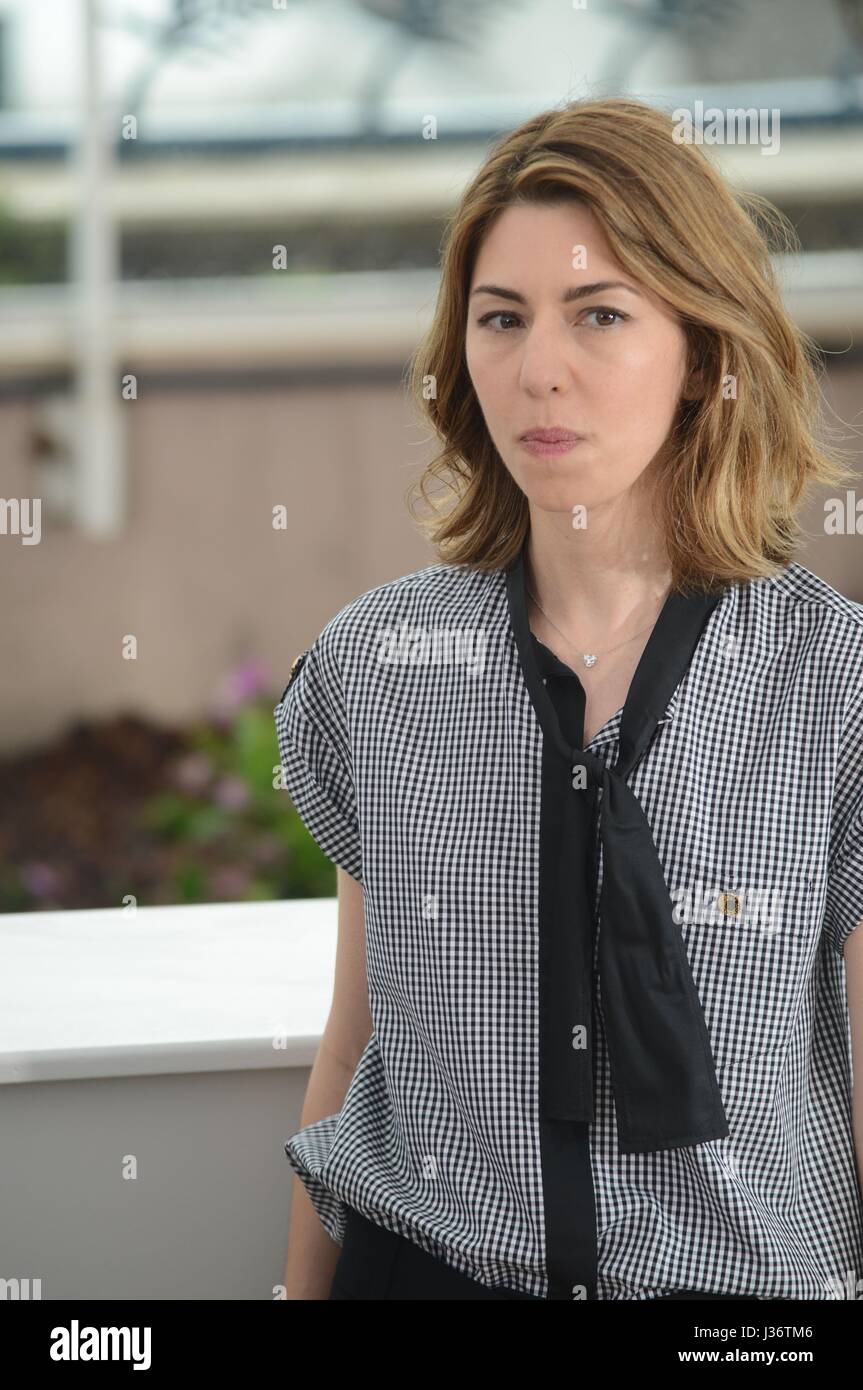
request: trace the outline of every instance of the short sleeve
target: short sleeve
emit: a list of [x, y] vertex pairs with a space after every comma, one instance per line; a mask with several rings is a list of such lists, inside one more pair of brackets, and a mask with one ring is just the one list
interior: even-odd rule
[[340, 676], [329, 639], [329, 630], [325, 628], [314, 644], [294, 661], [290, 678], [274, 714], [280, 756], [281, 784], [288, 792], [306, 828], [329, 859], [359, 881], [363, 882], [361, 847], [348, 720]]
[[835, 787], [825, 912], [823, 930], [834, 950], [842, 955], [847, 938], [863, 919], [863, 677], [846, 716], [840, 750]]
[[322, 1181], [321, 1174], [333, 1146], [340, 1116], [338, 1112], [306, 1126], [284, 1143], [284, 1151], [291, 1166], [302, 1182], [319, 1219], [330, 1238], [341, 1246], [344, 1241], [347, 1207], [345, 1202]]

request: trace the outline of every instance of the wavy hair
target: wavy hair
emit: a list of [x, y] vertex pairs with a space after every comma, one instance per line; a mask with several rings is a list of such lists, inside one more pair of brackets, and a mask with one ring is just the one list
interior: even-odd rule
[[[675, 311], [688, 340], [689, 369], [700, 368], [702, 393], [696, 401], [681, 399], [666, 442], [656, 457], [657, 514], [663, 525], [674, 587], [714, 588], [731, 581], [773, 576], [789, 561], [802, 532], [796, 515], [813, 486], [841, 487], [858, 477], [837, 449], [814, 438], [822, 422], [821, 371], [815, 342], [794, 323], [783, 306], [772, 263], [771, 232], [780, 251], [799, 252], [797, 236], [784, 214], [760, 195], [733, 190], [697, 144], [675, 142], [673, 115], [627, 97], [570, 102], [528, 120], [497, 143], [463, 194], [444, 231], [440, 286], [432, 324], [410, 359], [405, 383], [424, 420], [429, 420], [442, 447], [408, 492], [408, 508], [442, 561], [487, 570], [507, 567], [516, 556], [529, 529], [528, 501], [502, 462], [487, 429], [467, 368], [464, 338], [470, 282], [480, 242], [497, 216], [512, 203], [578, 201], [592, 209], [620, 265]], [[736, 382], [734, 403], [723, 397], [724, 381]], [[414, 505], [421, 497], [430, 511], [417, 519]]]

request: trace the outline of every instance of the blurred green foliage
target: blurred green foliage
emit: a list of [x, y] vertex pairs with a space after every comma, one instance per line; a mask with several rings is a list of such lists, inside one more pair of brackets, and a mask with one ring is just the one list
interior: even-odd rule
[[187, 740], [189, 753], [177, 767], [179, 784], [150, 798], [140, 815], [142, 828], [164, 842], [171, 842], [180, 850], [172, 877], [177, 902], [256, 900], [336, 895], [335, 869], [302, 823], [286, 792], [278, 786], [279, 770], [272, 701], [244, 704], [224, 727], [203, 723], [191, 727]]
[[64, 223], [30, 222], [21, 221], [11, 216], [6, 206], [0, 201], [0, 285], [38, 285], [63, 283], [67, 277], [66, 254], [66, 229]]

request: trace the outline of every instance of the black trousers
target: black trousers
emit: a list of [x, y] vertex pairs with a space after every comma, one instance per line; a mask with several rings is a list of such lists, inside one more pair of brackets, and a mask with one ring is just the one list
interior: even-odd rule
[[[462, 1300], [466, 1299], [543, 1301], [535, 1296], [506, 1289], [488, 1288], [423, 1250], [408, 1239], [385, 1229], [349, 1206], [347, 1213], [344, 1241], [331, 1286], [330, 1299]], [[681, 1291], [662, 1297], [673, 1299], [740, 1299], [750, 1301], [744, 1296]]]

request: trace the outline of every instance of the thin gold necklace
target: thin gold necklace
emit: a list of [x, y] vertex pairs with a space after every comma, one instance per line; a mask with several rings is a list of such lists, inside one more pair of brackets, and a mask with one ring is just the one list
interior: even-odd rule
[[[617, 650], [633, 641], [635, 637], [654, 626], [659, 615], [651, 622], [623, 642], [603, 652], [593, 653], [580, 652], [585, 667], [590, 668], [595, 664], [599, 655], [607, 656]], [[552, 621], [530, 589], [525, 586], [528, 595], [553, 629], [561, 636], [569, 649], [574, 652], [576, 651], [570, 640]]]

